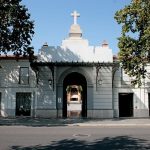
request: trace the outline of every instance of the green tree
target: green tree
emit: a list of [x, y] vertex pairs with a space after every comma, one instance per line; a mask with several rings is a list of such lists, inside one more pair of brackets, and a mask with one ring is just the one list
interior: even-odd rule
[[116, 21], [123, 26], [122, 27], [121, 37], [118, 38], [119, 42], [118, 41], [118, 46], [120, 50], [119, 55], [119, 59], [121, 63], [123, 68], [128, 75], [135, 78], [132, 82], [135, 86], [136, 84], [140, 86], [141, 86], [142, 82], [142, 81], [147, 75], [147, 71], [145, 67], [148, 62], [149, 62], [150, 50], [150, 0], [131, 0], [131, 3], [120, 10], [116, 12], [115, 17]]
[[6, 55], [10, 52], [17, 56], [24, 55], [33, 55], [33, 52], [31, 47], [30, 46], [32, 38], [32, 37], [34, 33], [33, 28], [34, 30], [34, 25], [33, 21], [30, 21], [30, 14], [26, 11], [28, 11], [26, 7], [25, 6], [21, 4], [21, 0], [0, 0], [0, 54], [6, 54]]

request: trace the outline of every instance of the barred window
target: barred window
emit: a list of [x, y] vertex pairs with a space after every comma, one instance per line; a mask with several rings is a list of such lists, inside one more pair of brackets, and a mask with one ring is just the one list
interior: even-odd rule
[[27, 67], [20, 67], [19, 78], [19, 84], [21, 84], [25, 85], [29, 84], [29, 68]]

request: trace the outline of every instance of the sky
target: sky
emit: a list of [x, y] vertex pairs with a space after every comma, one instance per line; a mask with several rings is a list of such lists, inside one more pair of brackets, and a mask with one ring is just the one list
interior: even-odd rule
[[78, 23], [82, 30], [83, 34], [83, 38], [88, 40], [91, 46], [100, 46], [105, 39], [109, 44], [109, 46], [112, 50], [115, 56], [119, 51], [117, 38], [121, 35], [121, 25], [117, 24], [114, 18], [115, 12], [123, 8], [130, 3], [131, 0], [22, 0], [22, 4], [25, 5], [31, 15], [31, 20], [33, 20], [35, 25], [34, 29], [35, 33], [32, 40], [32, 45], [34, 48], [36, 55], [39, 50], [46, 41], [49, 46], [60, 46], [62, 41], [63, 40], [68, 37], [70, 27], [73, 23], [73, 18], [70, 14], [75, 10], [80, 13], [80, 17], [78, 19]]

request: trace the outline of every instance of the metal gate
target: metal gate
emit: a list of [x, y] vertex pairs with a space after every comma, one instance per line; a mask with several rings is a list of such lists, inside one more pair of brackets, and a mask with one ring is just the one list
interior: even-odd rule
[[16, 93], [16, 116], [30, 116], [31, 114], [31, 93]]

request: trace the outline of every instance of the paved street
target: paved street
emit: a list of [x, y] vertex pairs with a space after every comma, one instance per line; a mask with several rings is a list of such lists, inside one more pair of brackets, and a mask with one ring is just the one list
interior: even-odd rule
[[72, 149], [77, 150], [85, 150], [83, 149], [90, 150], [127, 150], [131, 149], [132, 150], [136, 149], [137, 150], [141, 150], [150, 149], [150, 132], [149, 127], [143, 126], [145, 127], [129, 127], [131, 126], [123, 127], [116, 127], [118, 126], [112, 127], [99, 127], [73, 126], [64, 126], [66, 127], [61, 126], [53, 127], [42, 127], [20, 126], [0, 126], [0, 149], [3, 150], [34, 150], [46, 150], [44, 149], [51, 150], [68, 150]]

